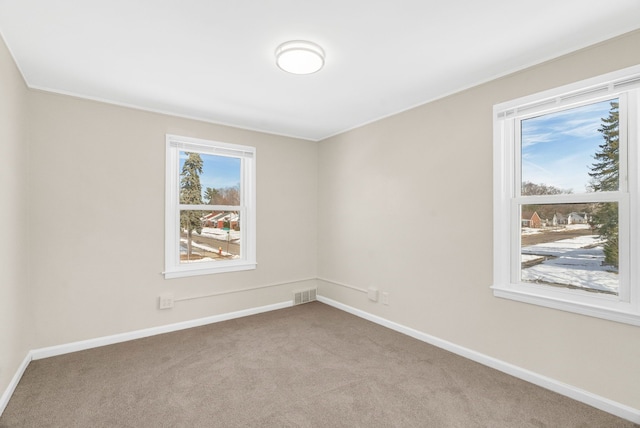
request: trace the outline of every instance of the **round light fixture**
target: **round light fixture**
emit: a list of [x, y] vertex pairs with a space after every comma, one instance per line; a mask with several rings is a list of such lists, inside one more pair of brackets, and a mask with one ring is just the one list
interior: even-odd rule
[[296, 40], [283, 43], [276, 48], [275, 54], [278, 67], [287, 72], [295, 74], [311, 74], [317, 72], [323, 67], [325, 55], [324, 50], [318, 45], [308, 41]]

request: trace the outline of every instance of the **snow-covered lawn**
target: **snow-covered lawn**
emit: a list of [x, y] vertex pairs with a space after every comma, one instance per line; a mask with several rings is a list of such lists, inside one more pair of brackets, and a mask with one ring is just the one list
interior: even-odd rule
[[[227, 231], [222, 229], [204, 227], [199, 235], [194, 232], [194, 236], [202, 236], [216, 239], [225, 242], [228, 240], [233, 243], [239, 242], [240, 238], [240, 231], [231, 230]], [[192, 241], [192, 247], [203, 250], [207, 252], [219, 254], [227, 259], [231, 258], [232, 259], [239, 258], [239, 256], [225, 251], [220, 251], [220, 248], [216, 248]], [[181, 238], [181, 254], [187, 254], [187, 238]], [[184, 260], [180, 263], [213, 261], [216, 260], [209, 257], [202, 257], [204, 258], [188, 261]], [[224, 244], [220, 247], [224, 248]]]
[[[192, 241], [192, 247], [206, 251], [206, 252], [217, 253], [227, 258], [231, 257], [232, 258], [237, 258], [240, 256], [224, 251], [220, 251], [220, 248], [215, 248]], [[181, 238], [181, 247], [180, 249], [182, 255], [187, 253], [187, 238]], [[210, 261], [215, 260], [208, 257], [203, 257], [202, 259], [194, 260], [199, 262], [202, 261]], [[199, 253], [193, 250], [193, 253], [199, 254]]]
[[219, 228], [204, 227], [201, 232], [200, 236], [208, 237], [224, 241], [227, 241], [229, 233], [230, 238], [230, 242], [235, 242], [239, 241], [241, 235], [240, 231], [231, 230], [227, 231]]
[[542, 233], [543, 229], [539, 228], [522, 227], [521, 230], [521, 235], [530, 235]]
[[538, 282], [554, 284], [559, 284], [617, 293], [619, 281], [617, 273], [613, 267], [603, 265], [604, 255], [601, 239], [596, 235], [587, 235], [569, 239], [529, 246], [522, 248], [522, 262], [532, 261], [536, 258], [551, 256], [547, 260], [528, 268], [522, 269], [522, 280], [529, 282]]

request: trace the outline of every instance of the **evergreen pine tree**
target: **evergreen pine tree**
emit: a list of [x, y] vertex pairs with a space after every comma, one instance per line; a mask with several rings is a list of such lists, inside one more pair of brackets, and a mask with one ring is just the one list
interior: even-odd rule
[[[194, 205], [203, 203], [202, 198], [202, 189], [200, 181], [200, 175], [203, 171], [203, 162], [200, 155], [197, 153], [186, 152], [187, 158], [184, 163], [180, 176], [180, 203]], [[187, 258], [190, 259], [192, 252], [192, 236], [194, 229], [199, 235], [202, 230], [201, 211], [188, 210], [180, 212], [180, 225], [181, 229], [186, 231], [187, 235]]]
[[[608, 118], [602, 118], [602, 124], [598, 131], [603, 135], [604, 143], [599, 146], [599, 150], [594, 156], [595, 161], [592, 165], [590, 175], [592, 179], [590, 184], [592, 191], [617, 191], [619, 187], [619, 107], [618, 101], [612, 101]], [[599, 203], [593, 217], [592, 222], [597, 226], [599, 235], [605, 239], [604, 247], [605, 263], [618, 267], [618, 203]]]
[[218, 205], [219, 201], [220, 193], [218, 189], [207, 187], [205, 191], [205, 201], [210, 205]]

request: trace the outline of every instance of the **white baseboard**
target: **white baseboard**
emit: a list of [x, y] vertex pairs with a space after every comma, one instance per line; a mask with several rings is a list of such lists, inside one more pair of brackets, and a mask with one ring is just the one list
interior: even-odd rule
[[69, 353], [113, 344], [147, 337], [191, 328], [261, 313], [281, 309], [292, 306], [292, 301], [290, 301], [253, 308], [192, 320], [145, 329], [97, 338], [37, 349], [31, 351], [32, 359], [36, 360]]
[[542, 375], [533, 372], [475, 351], [388, 320], [353, 307], [346, 305], [323, 296], [318, 295], [316, 300], [370, 321], [438, 347], [492, 368], [568, 397], [640, 425], [640, 410], [631, 407]]
[[103, 346], [186, 329], [215, 323], [285, 308], [293, 306], [293, 301], [288, 301], [249, 309], [192, 320], [156, 327], [129, 332], [55, 346], [36, 349], [29, 351], [27, 355], [19, 367], [8, 386], [0, 398], [0, 416], [3, 413], [10, 399], [25, 371], [31, 361]]
[[20, 365], [6, 389], [0, 398], [0, 414], [1, 416], [5, 409], [8, 404], [10, 399], [32, 358], [31, 357], [31, 352], [29, 352]]

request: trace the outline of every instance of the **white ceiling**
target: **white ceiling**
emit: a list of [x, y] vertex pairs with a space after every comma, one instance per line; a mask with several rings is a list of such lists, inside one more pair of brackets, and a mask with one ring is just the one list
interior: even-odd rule
[[[240, 127], [313, 140], [325, 138], [474, 85], [624, 33], [640, 27], [640, 0], [325, 0], [319, 1], [275, 0], [0, 0], [0, 31], [30, 87]], [[286, 74], [275, 65], [274, 50], [282, 41], [304, 39], [319, 43], [326, 52], [326, 68], [315, 74], [303, 76]]]

